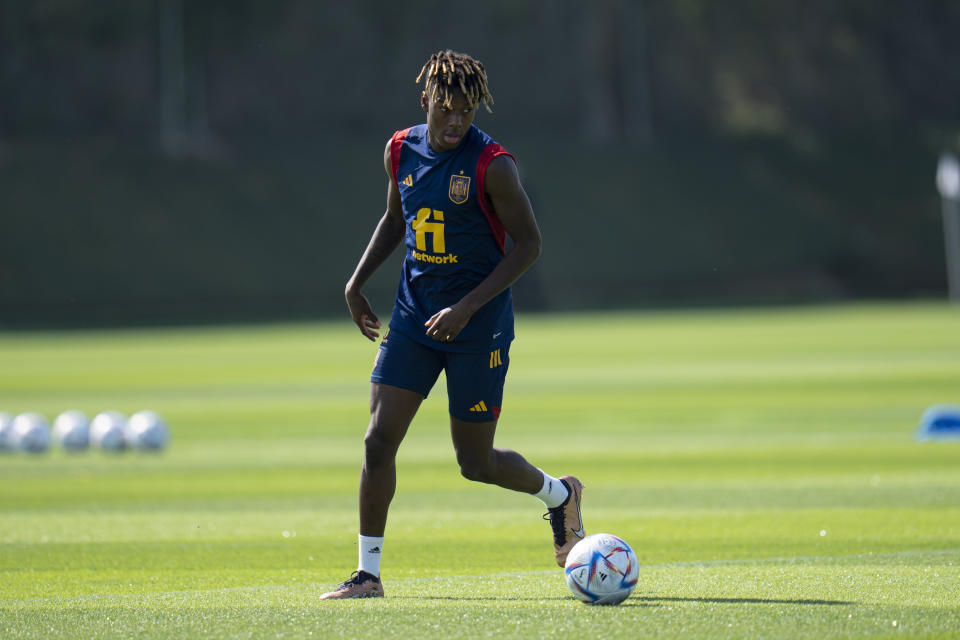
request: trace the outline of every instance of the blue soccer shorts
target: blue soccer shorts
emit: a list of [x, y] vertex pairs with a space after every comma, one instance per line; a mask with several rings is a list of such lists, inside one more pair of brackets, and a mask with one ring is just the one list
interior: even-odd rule
[[433, 348], [416, 341], [397, 331], [388, 331], [381, 341], [371, 377], [371, 382], [381, 383], [413, 391], [427, 397], [442, 369], [446, 372], [449, 415], [461, 420], [471, 422], [489, 422], [499, 418], [505, 380], [509, 362], [509, 342], [483, 353], [458, 353]]

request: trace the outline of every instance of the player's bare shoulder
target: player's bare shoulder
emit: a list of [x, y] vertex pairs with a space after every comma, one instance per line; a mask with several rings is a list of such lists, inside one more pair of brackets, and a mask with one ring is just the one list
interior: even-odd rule
[[392, 178], [392, 167], [391, 156], [393, 141], [393, 137], [387, 139], [384, 149], [384, 153], [383, 158], [384, 168], [387, 174]]
[[507, 154], [495, 156], [486, 169], [485, 184], [485, 191], [490, 195], [495, 197], [499, 195], [507, 194], [522, 190], [516, 163], [511, 155]]

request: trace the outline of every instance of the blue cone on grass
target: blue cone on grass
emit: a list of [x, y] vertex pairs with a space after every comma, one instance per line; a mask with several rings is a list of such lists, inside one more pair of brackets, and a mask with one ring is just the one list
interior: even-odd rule
[[949, 404], [938, 404], [930, 407], [923, 413], [916, 434], [917, 441], [942, 440], [953, 440], [960, 441], [960, 406]]

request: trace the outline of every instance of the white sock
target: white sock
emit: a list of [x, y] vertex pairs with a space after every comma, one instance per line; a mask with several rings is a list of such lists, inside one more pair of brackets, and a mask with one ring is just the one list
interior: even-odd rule
[[565, 485], [559, 480], [550, 476], [541, 470], [537, 469], [544, 475], [544, 484], [540, 491], [533, 495], [540, 499], [549, 508], [554, 508], [560, 506], [566, 499], [569, 493]]
[[380, 571], [380, 564], [382, 549], [384, 542], [384, 537], [374, 537], [359, 535], [359, 561], [358, 570], [366, 572], [379, 577]]

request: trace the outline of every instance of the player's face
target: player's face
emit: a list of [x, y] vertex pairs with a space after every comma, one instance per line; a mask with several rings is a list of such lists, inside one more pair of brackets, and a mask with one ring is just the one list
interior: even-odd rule
[[445, 151], [453, 149], [458, 146], [469, 129], [474, 118], [474, 105], [459, 91], [454, 93], [450, 105], [444, 105], [442, 101], [431, 101], [424, 92], [421, 98], [421, 104], [427, 115], [429, 145], [436, 151]]

